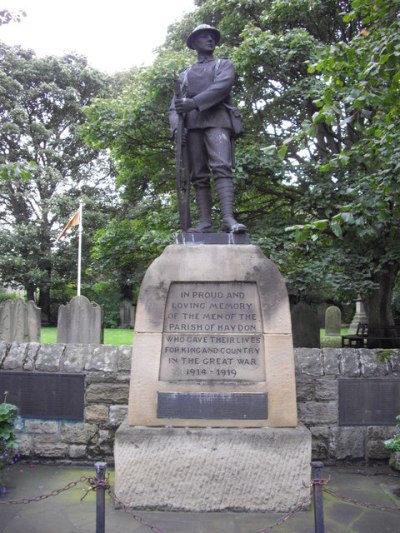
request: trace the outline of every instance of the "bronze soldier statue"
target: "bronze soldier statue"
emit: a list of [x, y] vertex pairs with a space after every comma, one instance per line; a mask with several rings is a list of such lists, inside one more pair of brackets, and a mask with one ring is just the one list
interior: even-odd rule
[[231, 109], [231, 91], [234, 80], [234, 65], [229, 59], [217, 59], [212, 55], [220, 39], [220, 32], [206, 23], [196, 27], [187, 40], [187, 46], [197, 52], [197, 62], [179, 75], [180, 92], [174, 95], [169, 112], [169, 116], [172, 132], [176, 136], [180, 116], [184, 118], [185, 134], [183, 138], [188, 154], [189, 175], [195, 190], [196, 202], [200, 219], [198, 226], [189, 228], [187, 232], [214, 232], [211, 215], [212, 207], [212, 199], [210, 178], [212, 173], [214, 177], [222, 215], [222, 231], [234, 233], [243, 233], [247, 231], [246, 226], [236, 221], [233, 215], [233, 154]]

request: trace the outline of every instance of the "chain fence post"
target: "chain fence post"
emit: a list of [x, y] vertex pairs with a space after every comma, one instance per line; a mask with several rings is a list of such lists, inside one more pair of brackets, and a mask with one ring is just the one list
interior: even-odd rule
[[[314, 515], [315, 533], [325, 533], [324, 523], [323, 500], [323, 485], [317, 481], [317, 483], [313, 483], [313, 493], [314, 511]], [[324, 466], [324, 463], [317, 461], [311, 463], [313, 471], [312, 472], [313, 480], [322, 480], [322, 470]]]
[[[96, 533], [105, 533], [105, 488], [100, 482], [96, 489]], [[103, 462], [95, 462], [96, 477], [96, 481], [104, 481], [106, 471], [107, 463]]]

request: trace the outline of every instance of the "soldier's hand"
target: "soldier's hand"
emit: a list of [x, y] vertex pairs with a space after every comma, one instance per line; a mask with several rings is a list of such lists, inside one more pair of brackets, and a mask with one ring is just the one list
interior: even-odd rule
[[181, 98], [175, 100], [175, 108], [178, 113], [185, 113], [190, 111], [196, 108], [196, 104], [194, 100], [190, 98]]

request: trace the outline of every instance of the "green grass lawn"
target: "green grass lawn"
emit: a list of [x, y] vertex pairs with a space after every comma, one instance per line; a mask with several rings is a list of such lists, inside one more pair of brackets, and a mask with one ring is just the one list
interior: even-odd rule
[[[128, 345], [132, 344], [134, 332], [130, 329], [116, 329], [106, 328], [104, 331], [104, 344], [117, 345]], [[41, 344], [53, 344], [57, 343], [57, 327], [43, 327], [41, 330]]]
[[[321, 346], [322, 348], [326, 347], [330, 347], [334, 348], [337, 347], [341, 347], [341, 336], [326, 336], [325, 333], [325, 329], [321, 329], [320, 332]], [[342, 328], [341, 331], [341, 335], [346, 335], [348, 332], [348, 328]]]
[[[104, 344], [117, 345], [129, 345], [133, 343], [134, 331], [129, 329], [116, 329], [106, 328], [104, 331]], [[57, 341], [57, 327], [45, 327], [41, 329], [41, 344], [55, 344]], [[339, 336], [331, 337], [333, 336], [325, 336], [325, 329], [320, 329], [321, 347], [341, 347], [341, 337]], [[347, 335], [348, 329], [341, 329], [341, 335]]]

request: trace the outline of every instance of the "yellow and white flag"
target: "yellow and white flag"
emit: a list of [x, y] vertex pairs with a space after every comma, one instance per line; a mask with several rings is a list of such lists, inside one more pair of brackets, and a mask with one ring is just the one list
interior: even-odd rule
[[56, 239], [56, 242], [72, 227], [80, 224], [81, 211], [80, 207], [73, 215], [68, 222]]

